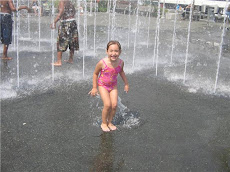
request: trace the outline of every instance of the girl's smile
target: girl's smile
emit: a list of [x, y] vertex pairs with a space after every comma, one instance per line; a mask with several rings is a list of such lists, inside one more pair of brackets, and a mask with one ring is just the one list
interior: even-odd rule
[[118, 58], [118, 56], [110, 56], [110, 58], [112, 61], [116, 61]]

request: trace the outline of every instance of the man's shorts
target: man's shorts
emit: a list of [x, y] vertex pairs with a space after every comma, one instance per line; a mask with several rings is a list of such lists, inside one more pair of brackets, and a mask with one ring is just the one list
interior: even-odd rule
[[75, 20], [71, 21], [62, 21], [58, 29], [57, 46], [57, 51], [62, 51], [62, 52], [66, 51], [68, 47], [72, 50], [79, 50], [78, 32], [77, 25]]
[[226, 12], [227, 17], [230, 18], [230, 12]]
[[12, 40], [12, 25], [13, 21], [11, 15], [9, 14], [0, 14], [1, 32], [1, 42], [6, 45], [7, 45], [11, 44]]

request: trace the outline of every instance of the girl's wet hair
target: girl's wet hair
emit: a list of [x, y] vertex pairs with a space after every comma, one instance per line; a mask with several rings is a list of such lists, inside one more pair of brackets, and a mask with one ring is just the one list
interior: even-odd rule
[[110, 45], [116, 44], [119, 48], [120, 52], [121, 50], [121, 46], [119, 42], [114, 40], [110, 41], [109, 41], [107, 45], [107, 52], [108, 50]]

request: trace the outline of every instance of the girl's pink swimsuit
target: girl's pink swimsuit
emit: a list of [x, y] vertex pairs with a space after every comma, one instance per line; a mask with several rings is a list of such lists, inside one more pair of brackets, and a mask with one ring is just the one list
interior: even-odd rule
[[100, 75], [98, 79], [98, 85], [103, 87], [107, 89], [109, 92], [112, 91], [117, 84], [117, 78], [118, 74], [121, 70], [121, 66], [122, 62], [121, 58], [120, 61], [117, 67], [115, 68], [109, 68], [106, 64], [104, 60], [102, 58], [103, 63], [105, 64], [105, 68], [102, 69], [100, 73]]

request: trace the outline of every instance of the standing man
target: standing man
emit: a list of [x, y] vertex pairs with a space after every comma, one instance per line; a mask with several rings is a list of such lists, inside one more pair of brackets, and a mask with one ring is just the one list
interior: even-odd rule
[[54, 29], [56, 28], [56, 24], [60, 19], [60, 24], [58, 28], [57, 47], [57, 61], [52, 65], [57, 66], [61, 66], [62, 64], [62, 53], [66, 51], [68, 47], [70, 49], [69, 56], [69, 60], [65, 61], [68, 63], [73, 63], [73, 60], [74, 50], [78, 50], [79, 48], [78, 33], [77, 24], [74, 17], [76, 12], [75, 9], [74, 5], [72, 4], [70, 0], [60, 0], [59, 3], [59, 12], [54, 21], [50, 26], [53, 30]]
[[28, 11], [28, 7], [26, 6], [20, 6], [18, 9], [16, 8], [15, 7], [12, 0], [0, 0], [0, 24], [1, 36], [0, 36], [2, 44], [4, 44], [3, 47], [3, 54], [2, 59], [5, 60], [11, 60], [12, 58], [7, 55], [9, 44], [11, 44], [12, 38], [12, 22], [13, 24], [12, 15], [11, 17], [12, 12], [16, 12], [22, 9], [27, 9]]
[[184, 13], [183, 11], [182, 15], [183, 19], [182, 17], [183, 20], [186, 19], [186, 14], [189, 14], [191, 10], [192, 4], [187, 5], [184, 9]]

